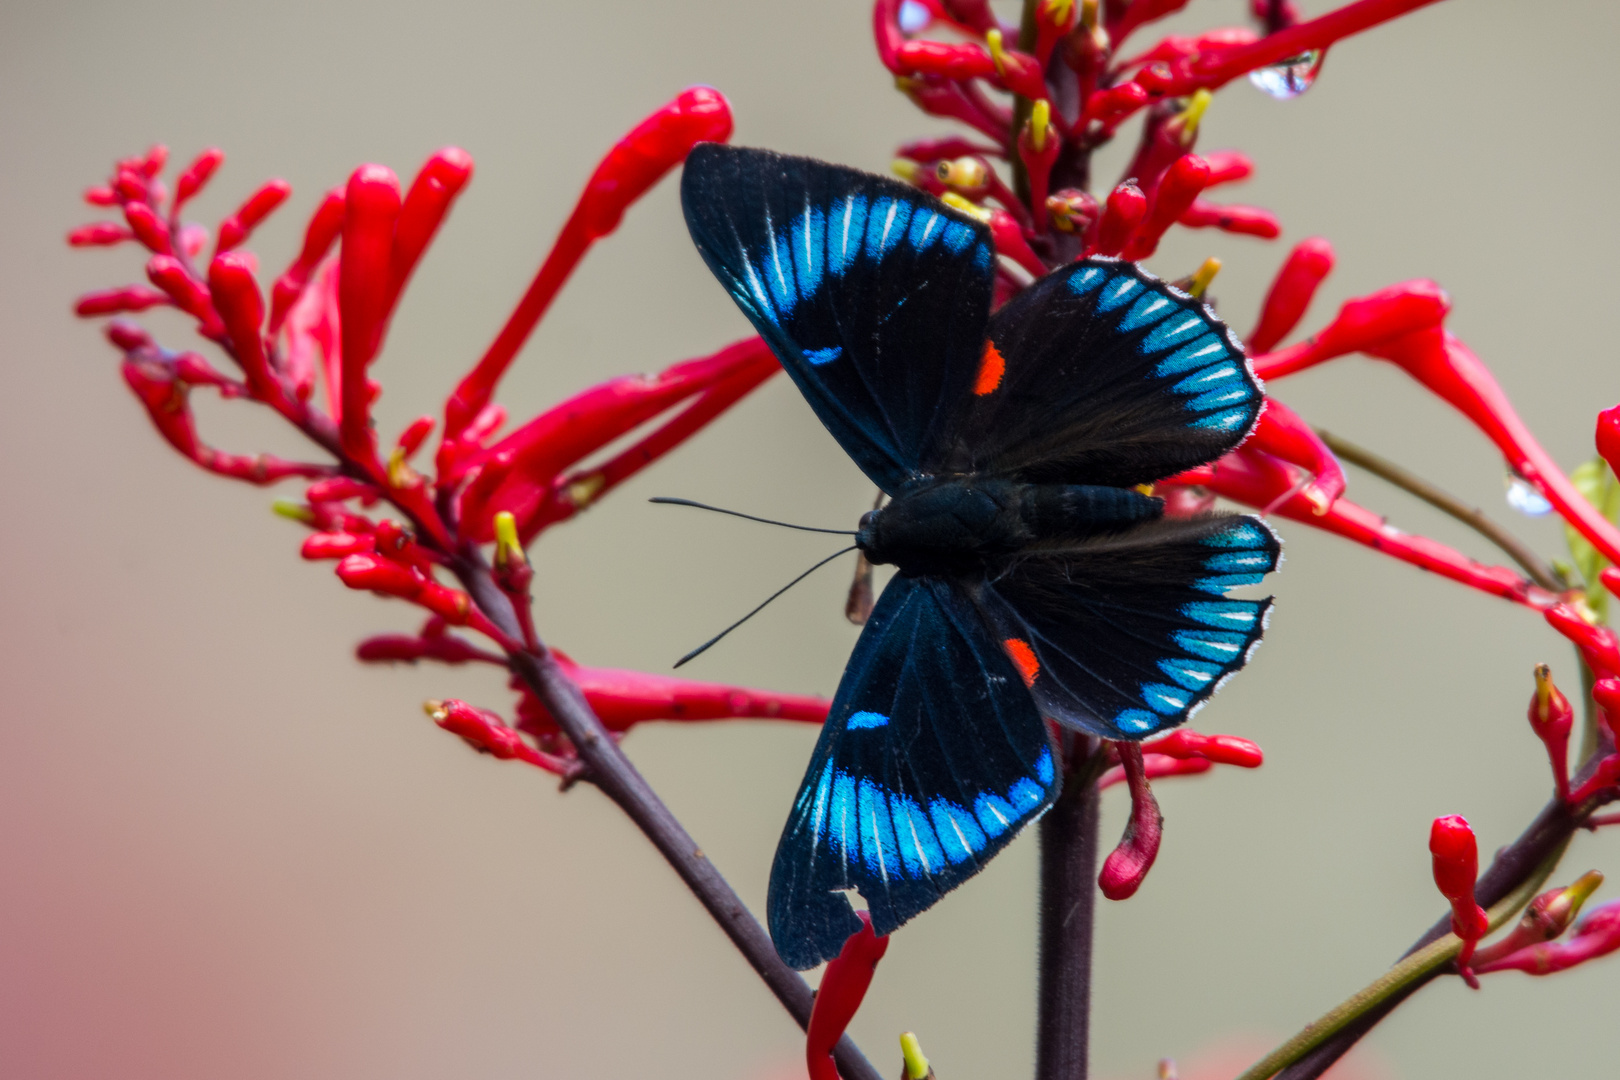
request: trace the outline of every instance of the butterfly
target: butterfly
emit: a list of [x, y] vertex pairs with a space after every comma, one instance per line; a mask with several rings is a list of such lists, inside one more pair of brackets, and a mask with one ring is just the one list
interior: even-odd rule
[[1137, 740], [1185, 721], [1252, 654], [1266, 623], [1271, 600], [1228, 599], [1227, 589], [1257, 583], [1279, 563], [1279, 540], [1259, 518], [1226, 514], [1167, 519], [1162, 501], [1136, 490], [1232, 451], [1256, 424], [1264, 399], [1239, 342], [1206, 305], [1124, 260], [1086, 257], [1040, 278], [991, 315], [997, 262], [987, 226], [906, 184], [819, 161], [706, 143], [691, 151], [682, 178], [682, 205], [695, 246], [844, 450], [890, 499], [860, 520], [856, 542], [870, 562], [897, 567], [855, 645], [776, 852], [768, 893], [768, 926], [780, 956], [798, 970], [831, 958], [861, 925], [844, 893], [859, 891], [877, 934], [887, 934], [971, 876], [1054, 801], [1063, 781], [1045, 719], [1109, 740]]

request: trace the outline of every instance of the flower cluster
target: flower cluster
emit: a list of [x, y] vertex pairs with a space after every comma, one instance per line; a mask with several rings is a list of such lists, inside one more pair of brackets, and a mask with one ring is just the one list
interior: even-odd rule
[[[87, 190], [85, 200], [122, 218], [85, 225], [68, 235], [73, 246], [137, 245], [147, 252], [147, 282], [87, 294], [76, 305], [80, 316], [126, 315], [165, 305], [194, 318], [198, 335], [230, 364], [224, 371], [200, 351], [168, 349], [123, 317], [109, 322], [106, 335], [123, 354], [123, 376], [164, 440], [189, 460], [214, 474], [262, 485], [293, 478], [305, 482], [302, 499], [277, 501], [277, 512], [309, 527], [300, 552], [307, 561], [332, 561], [344, 585], [413, 603], [428, 616], [418, 634], [376, 636], [358, 646], [361, 660], [507, 663], [510, 650], [540, 647], [529, 618], [527, 546], [547, 527], [570, 518], [696, 433], [778, 369], [763, 342], [753, 337], [650, 376], [624, 376], [601, 383], [511, 429], [495, 395], [503, 374], [592, 243], [616, 230], [625, 209], [682, 160], [696, 142], [730, 137], [730, 109], [719, 93], [701, 86], [687, 91], [625, 135], [600, 162], [531, 285], [487, 350], [450, 391], [441, 417], [422, 415], [386, 444], [375, 430], [371, 412], [381, 388], [368, 377], [404, 288], [474, 170], [469, 155], [450, 147], [430, 156], [407, 189], [382, 165], [364, 165], [317, 203], [297, 256], [264, 290], [254, 255], [242, 247], [292, 192], [279, 178], [261, 185], [211, 231], [184, 214], [225, 160], [219, 149], [206, 149], [167, 186], [164, 147], [118, 162], [108, 183]], [[608, 729], [618, 735], [641, 721], [764, 717], [820, 722], [826, 702], [579, 664], [554, 654]], [[515, 678], [517, 726], [462, 702], [429, 703], [436, 720], [477, 747], [573, 777], [579, 770], [573, 747], [531, 689]], [[220, 451], [202, 440], [188, 399], [197, 388], [272, 409], [316, 444], [321, 461], [297, 461]], [[470, 593], [467, 566], [493, 541], [493, 582], [509, 600], [521, 631], [515, 640]], [[604, 448], [661, 416], [659, 427], [604, 458]], [[412, 464], [437, 427], [441, 432], [430, 470]], [[463, 629], [484, 637], [494, 650], [459, 635]]]

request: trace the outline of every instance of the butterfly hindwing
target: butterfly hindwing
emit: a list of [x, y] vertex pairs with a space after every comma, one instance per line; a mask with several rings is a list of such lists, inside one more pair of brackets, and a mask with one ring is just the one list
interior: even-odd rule
[[803, 970], [834, 956], [860, 925], [842, 891], [856, 889], [867, 902], [875, 932], [886, 935], [969, 877], [1047, 807], [1059, 788], [1048, 732], [1014, 665], [959, 587], [942, 579], [900, 576], [894, 577], [872, 614], [849, 662], [778, 848], [768, 895], [768, 922], [778, 953], [792, 966]]
[[706, 262], [775, 353], [827, 428], [870, 478], [890, 493], [918, 470], [922, 455], [977, 379], [988, 318], [995, 262], [987, 228], [910, 185], [822, 162], [749, 149], [702, 143], [688, 156], [682, 179], [682, 203], [691, 235]]
[[1256, 584], [1279, 564], [1280, 545], [1273, 531], [1256, 517], [1214, 515], [1192, 518], [1168, 518], [1088, 540], [1030, 549], [972, 588], [976, 603], [1024, 674], [1042, 716], [1105, 738], [1137, 740], [1185, 721], [1233, 672], [1243, 667], [1263, 632], [1271, 600], [1227, 599], [1226, 589]]
[[1032, 482], [1064, 482], [1127, 486], [1150, 483], [1215, 459], [1239, 445], [1256, 423], [1264, 398], [1239, 343], [1206, 305], [1128, 262], [1093, 256], [1042, 277], [995, 314], [988, 335], [999, 359], [1000, 380], [985, 380], [962, 398], [947, 439], [931, 450], [930, 471], [987, 472]]

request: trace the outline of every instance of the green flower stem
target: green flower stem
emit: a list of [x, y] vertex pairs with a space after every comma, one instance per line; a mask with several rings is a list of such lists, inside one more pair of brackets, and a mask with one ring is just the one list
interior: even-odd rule
[[[1456, 958], [1464, 943], [1454, 934], [1448, 933], [1405, 958], [1372, 983], [1312, 1023], [1242, 1074], [1237, 1080], [1266, 1080], [1302, 1058], [1359, 1018], [1377, 1009], [1392, 998], [1434, 977]], [[1488, 911], [1490, 931], [1495, 932], [1513, 918], [1533, 899], [1559, 862], [1569, 842], [1567, 836], [1524, 882]]]

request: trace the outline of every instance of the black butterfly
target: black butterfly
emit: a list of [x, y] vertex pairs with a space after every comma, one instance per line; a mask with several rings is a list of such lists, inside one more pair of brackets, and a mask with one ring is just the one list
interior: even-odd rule
[[1109, 739], [1136, 740], [1183, 721], [1244, 663], [1260, 638], [1271, 601], [1226, 600], [1226, 588], [1257, 583], [1278, 564], [1278, 539], [1258, 518], [1228, 515], [1165, 519], [1162, 501], [1131, 489], [1215, 459], [1240, 444], [1257, 421], [1263, 398], [1240, 345], [1206, 305], [1122, 260], [1089, 257], [1045, 276], [990, 317], [996, 261], [987, 227], [912, 187], [848, 168], [756, 150], [704, 144], [689, 155], [681, 188], [686, 220], [701, 255], [779, 358], [828, 430], [892, 501], [861, 519], [857, 543], [871, 562], [897, 565], [850, 659], [777, 851], [769, 888], [768, 924], [780, 956], [800, 970], [832, 957], [860, 925], [842, 891], [859, 890], [878, 934], [888, 933], [972, 875], [1054, 800], [1061, 784], [1044, 718]]

